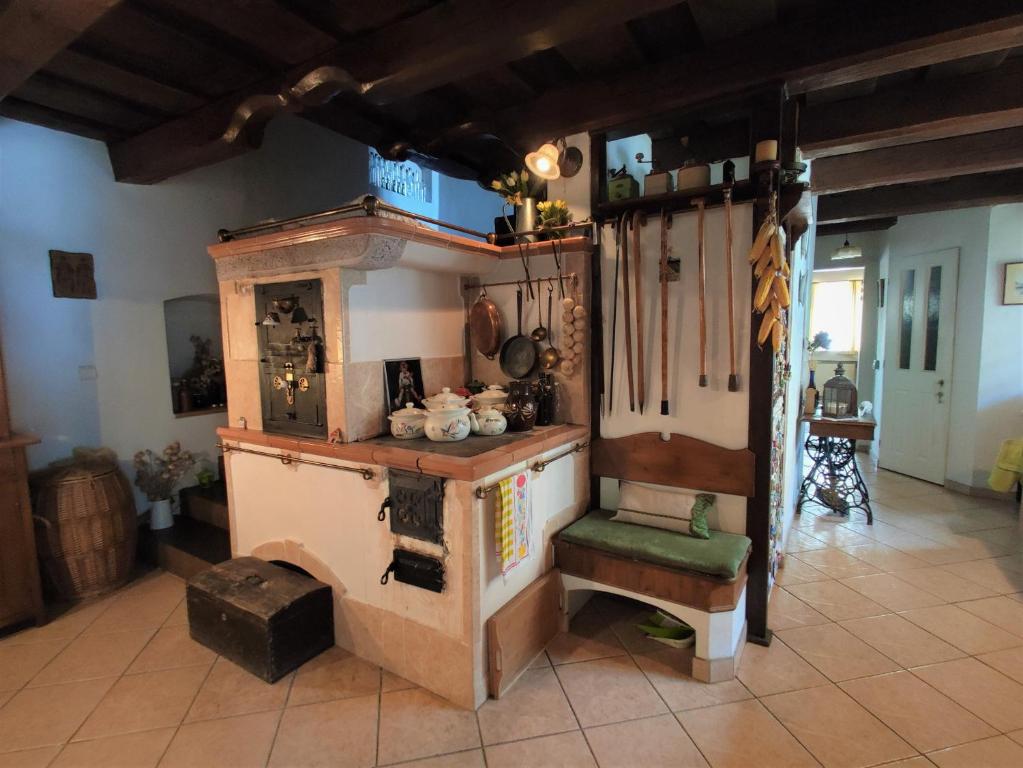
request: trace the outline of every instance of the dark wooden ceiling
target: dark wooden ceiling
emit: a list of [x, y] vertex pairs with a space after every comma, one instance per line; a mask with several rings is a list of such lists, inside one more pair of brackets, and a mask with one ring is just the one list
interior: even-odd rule
[[[105, 141], [117, 180], [147, 184], [259, 147], [265, 122], [280, 112], [293, 112], [395, 157], [410, 156], [458, 176], [485, 179], [517, 162], [523, 150], [557, 135], [633, 123], [660, 112], [685, 110], [767, 86], [785, 85], [802, 106], [806, 154], [822, 158], [922, 142], [1023, 126], [1023, 5], [1017, 0], [845, 0], [565, 0], [548, 6], [517, 0], [215, 0], [0, 0], [0, 115]], [[987, 173], [995, 166], [986, 158], [947, 176]], [[861, 189], [843, 166], [839, 194]], [[300, 94], [292, 87], [312, 71], [314, 87]]]

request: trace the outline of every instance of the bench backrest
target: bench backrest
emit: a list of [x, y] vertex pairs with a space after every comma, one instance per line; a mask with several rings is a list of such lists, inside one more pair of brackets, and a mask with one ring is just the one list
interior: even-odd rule
[[663, 440], [658, 432], [648, 432], [617, 438], [597, 438], [591, 444], [591, 471], [594, 476], [605, 477], [749, 497], [754, 495], [754, 478], [755, 454], [748, 449], [728, 449], [695, 438], [672, 433], [669, 440]]

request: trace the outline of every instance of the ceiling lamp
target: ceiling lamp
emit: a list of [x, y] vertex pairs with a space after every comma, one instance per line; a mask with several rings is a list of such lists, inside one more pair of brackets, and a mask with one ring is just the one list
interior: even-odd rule
[[577, 148], [568, 146], [564, 137], [557, 139], [553, 142], [544, 143], [536, 151], [528, 153], [525, 157], [525, 164], [528, 170], [536, 176], [545, 180], [553, 180], [563, 177], [571, 177], [577, 174], [581, 168], [582, 162], [582, 152]]
[[272, 311], [268, 311], [263, 320], [256, 325], [260, 325], [272, 327], [280, 325], [280, 316], [278, 312]]
[[850, 246], [847, 235], [844, 244], [833, 252], [831, 258], [833, 260], [844, 260], [862, 258], [862, 248], [859, 246]]

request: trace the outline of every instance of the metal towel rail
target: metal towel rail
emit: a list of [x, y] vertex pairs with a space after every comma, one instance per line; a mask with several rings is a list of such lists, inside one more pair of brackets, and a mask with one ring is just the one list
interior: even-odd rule
[[373, 479], [374, 471], [364, 467], [350, 467], [296, 457], [285, 454], [276, 454], [244, 448], [234, 446], [220, 442], [218, 447], [223, 453], [236, 452], [249, 454], [277, 459], [284, 465], [289, 465], [294, 463], [305, 464], [360, 474], [364, 479], [369, 480]]
[[[578, 443], [570, 449], [548, 459], [541, 461], [535, 462], [530, 468], [533, 472], [540, 473], [550, 464], [562, 458], [581, 452], [589, 446], [589, 441]], [[495, 484], [488, 486], [481, 486], [475, 489], [475, 496], [480, 499], [484, 499], [491, 493], [495, 491], [499, 488], [499, 484]]]

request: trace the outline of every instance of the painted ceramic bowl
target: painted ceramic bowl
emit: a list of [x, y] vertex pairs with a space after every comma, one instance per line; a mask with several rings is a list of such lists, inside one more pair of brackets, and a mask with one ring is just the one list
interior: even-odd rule
[[425, 424], [425, 433], [428, 439], [439, 442], [452, 442], [465, 439], [471, 431], [470, 416], [471, 411], [468, 407], [451, 405], [430, 409], [427, 414]]

